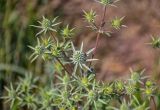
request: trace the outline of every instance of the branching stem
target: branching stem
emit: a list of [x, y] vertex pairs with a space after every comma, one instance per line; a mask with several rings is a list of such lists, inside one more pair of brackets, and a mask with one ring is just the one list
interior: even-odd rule
[[[105, 19], [107, 8], [106, 4], [104, 7], [103, 15], [100, 26], [98, 30], [98, 33], [96, 39], [95, 48], [94, 46], [95, 49], [92, 55], [92, 57], [93, 59], [96, 53], [99, 42], [100, 34], [101, 36], [102, 28], [104, 27], [105, 23]], [[91, 67], [91, 63], [92, 63], [91, 61], [90, 65]]]
[[[56, 59], [61, 65], [68, 74], [69, 74], [69, 72], [63, 64], [59, 59], [59, 58], [56, 57]], [[53, 38], [56, 43], [57, 41], [57, 40], [55, 36], [54, 36], [52, 32], [50, 32], [50, 34]], [[64, 53], [66, 52], [62, 51], [66, 58], [67, 57], [68, 59], [68, 56]], [[70, 66], [70, 68], [71, 68], [71, 67]]]
[[67, 73], [70, 74], [70, 73], [60, 60], [60, 59], [56, 57], [56, 59], [60, 64]]

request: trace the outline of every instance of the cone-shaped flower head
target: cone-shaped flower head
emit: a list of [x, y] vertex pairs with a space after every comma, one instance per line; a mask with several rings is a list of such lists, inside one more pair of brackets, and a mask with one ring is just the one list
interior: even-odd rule
[[37, 36], [43, 33], [46, 34], [47, 31], [52, 31], [56, 32], [56, 29], [53, 28], [61, 23], [59, 22], [55, 22], [57, 21], [57, 17], [52, 20], [52, 21], [48, 19], [43, 16], [43, 17], [42, 21], [38, 21], [38, 22], [40, 25], [41, 26], [31, 25], [32, 26], [38, 28], [40, 28], [42, 30], [40, 31], [35, 35]]
[[91, 71], [90, 68], [85, 64], [88, 62], [94, 61], [98, 59], [88, 59], [88, 57], [94, 50], [94, 48], [89, 50], [90, 51], [84, 52], [83, 51], [83, 42], [82, 42], [80, 50], [75, 50], [75, 48], [72, 42], [71, 44], [73, 52], [72, 57], [70, 58], [73, 64], [75, 65], [74, 70], [74, 75], [76, 72], [78, 67], [80, 67], [82, 70], [84, 68], [90, 71]]

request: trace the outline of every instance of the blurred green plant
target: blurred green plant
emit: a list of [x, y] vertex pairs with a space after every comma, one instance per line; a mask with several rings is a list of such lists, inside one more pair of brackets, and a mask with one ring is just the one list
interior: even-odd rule
[[[28, 110], [31, 109], [35, 110], [39, 109], [46, 110], [82, 110], [80, 109], [87, 110], [91, 110], [89, 109], [96, 110], [150, 110], [152, 106], [150, 104], [152, 100], [156, 101], [155, 100], [158, 94], [158, 86], [152, 83], [148, 80], [146, 81], [141, 78], [140, 77], [141, 82], [137, 82], [136, 84], [133, 82], [129, 80], [119, 81], [115, 81], [108, 83], [104, 83], [96, 81], [95, 76], [94, 74], [90, 74], [89, 76], [83, 76], [79, 75], [71, 76], [66, 73], [65, 75], [59, 75], [55, 76], [60, 80], [54, 84], [49, 84], [42, 86], [41, 81], [39, 81], [37, 77], [35, 78], [30, 74], [26, 75], [25, 78], [19, 80], [17, 84], [13, 84], [17, 86], [14, 88], [12, 83], [10, 87], [6, 87], [8, 94], [8, 95], [1, 98], [5, 99], [7, 102], [11, 102], [10, 109], [17, 108], [24, 108]], [[154, 105], [156, 110], [158, 110], [156, 105]], [[137, 95], [138, 94], [142, 97], [138, 97]], [[118, 105], [116, 106], [112, 105], [114, 104]], [[40, 83], [35, 83], [38, 81]]]
[[[9, 85], [10, 81], [15, 81], [17, 78], [17, 76], [24, 76], [24, 74], [28, 72], [32, 72], [38, 74], [43, 73], [41, 72], [45, 69], [42, 68], [43, 63], [41, 59], [39, 59], [35, 62], [32, 65], [29, 59], [29, 55], [31, 54], [30, 50], [26, 45], [34, 44], [36, 43], [34, 39], [35, 33], [34, 35], [35, 30], [30, 27], [28, 27], [29, 25], [35, 23], [35, 18], [38, 18], [39, 14], [41, 11], [40, 5], [44, 5], [47, 0], [36, 0], [32, 1], [26, 0], [28, 1], [8, 0], [0, 0], [0, 22], [1, 20], [0, 27], [0, 96], [4, 94], [5, 94], [4, 89], [4, 85]], [[3, 100], [0, 99], [0, 106], [2, 110], [3, 110]]]

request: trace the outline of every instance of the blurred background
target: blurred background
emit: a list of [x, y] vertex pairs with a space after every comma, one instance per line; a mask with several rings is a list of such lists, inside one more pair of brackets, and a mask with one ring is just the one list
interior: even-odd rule
[[[76, 27], [76, 34], [73, 39], [77, 47], [83, 40], [85, 45], [85, 50], [87, 50], [94, 47], [95, 42], [96, 38], [96, 33], [91, 31], [90, 29], [86, 28], [87, 24], [83, 18], [83, 10], [88, 10], [92, 9], [96, 11], [99, 15], [97, 18], [97, 24], [99, 23], [102, 12], [102, 6], [98, 4], [93, 0], [0, 0], [0, 89], [8, 80], [11, 81], [16, 79], [16, 75], [22, 75], [24, 72], [29, 71], [35, 74], [45, 76], [48, 71], [52, 72], [52, 64], [43, 62], [43, 60], [39, 59], [33, 63], [29, 62], [29, 57], [32, 51], [26, 46], [30, 45], [34, 46], [36, 44], [36, 40], [35, 33], [38, 31], [28, 25], [36, 24], [36, 21], [42, 19], [43, 15], [49, 18], [53, 18], [55, 16], [59, 16], [60, 21], [63, 21], [62, 25], [68, 24], [72, 27]], [[97, 78], [103, 80], [112, 80], [112, 79], [124, 77], [129, 75], [129, 68], [133, 68], [133, 70], [146, 69], [145, 74], [149, 74], [158, 81], [160, 78], [160, 68], [159, 62], [160, 50], [154, 49], [149, 45], [145, 44], [151, 41], [151, 35], [160, 35], [160, 0], [122, 0], [116, 4], [118, 8], [112, 7], [107, 8], [107, 15], [105, 19], [108, 23], [112, 18], [125, 16], [124, 23], [127, 27], [120, 30], [110, 30], [114, 32], [110, 36], [112, 37], [101, 36], [100, 40], [100, 44], [97, 51], [96, 58], [101, 59], [95, 65], [97, 72]], [[107, 26], [106, 29], [110, 29]]]

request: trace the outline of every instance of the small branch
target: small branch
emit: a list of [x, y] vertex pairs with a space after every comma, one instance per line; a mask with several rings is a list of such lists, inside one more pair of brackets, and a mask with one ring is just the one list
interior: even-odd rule
[[[56, 59], [63, 68], [68, 74], [70, 74], [68, 70], [67, 69], [59, 59], [57, 56]], [[52, 32], [50, 32], [50, 33], [54, 40], [55, 41], [57, 42], [57, 40], [55, 36], [54, 36]], [[67, 56], [64, 51], [63, 52], [65, 56], [66, 58]]]
[[105, 23], [106, 10], [107, 8], [105, 4], [103, 15], [100, 26], [98, 30], [98, 32], [96, 42], [95, 49], [92, 57], [94, 57], [95, 54], [99, 43], [99, 38], [101, 34], [102, 28], [104, 27]]
[[155, 100], [153, 96], [151, 96], [151, 98], [153, 102], [154, 106], [154, 110], [157, 110], [156, 104]]
[[70, 73], [69, 72], [63, 64], [59, 59], [59, 58], [56, 57], [56, 59], [64, 69], [69, 75]]
[[[65, 67], [60, 60], [56, 57], [56, 59], [61, 65], [68, 74], [69, 74], [69, 72]], [[54, 41], [58, 42], [57, 41], [57, 40], [55, 36], [54, 36], [52, 32], [50, 32], [50, 35], [53, 37]], [[63, 49], [62, 51], [63, 53], [66, 58], [68, 58], [68, 57], [65, 53]], [[69, 66], [71, 69], [72, 72], [72, 69], [70, 65]]]
[[51, 32], [49, 32], [52, 37], [53, 37], [54, 41], [58, 42], [57, 41], [57, 40], [53, 33]]
[[[94, 46], [95, 49], [92, 55], [92, 57], [93, 59], [96, 53], [99, 42], [99, 40], [101, 33], [103, 26], [104, 28], [105, 23], [105, 19], [107, 7], [105, 4], [104, 8], [103, 15], [100, 26], [98, 30], [98, 35], [97, 33], [95, 48]], [[89, 68], [90, 67], [92, 63], [91, 61]]]
[[[62, 50], [62, 51], [64, 55], [67, 59], [68, 61], [69, 59], [69, 58], [66, 54], [64, 50]], [[69, 67], [72, 72], [73, 70], [73, 68], [70, 64]]]

